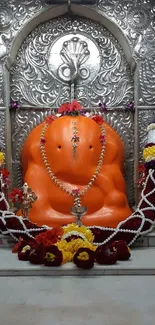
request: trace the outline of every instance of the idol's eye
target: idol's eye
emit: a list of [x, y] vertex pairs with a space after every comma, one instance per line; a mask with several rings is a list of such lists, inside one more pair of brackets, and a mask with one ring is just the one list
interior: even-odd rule
[[61, 145], [60, 146], [59, 144], [58, 149], [61, 149]]
[[88, 147], [91, 149], [94, 147], [91, 145]]

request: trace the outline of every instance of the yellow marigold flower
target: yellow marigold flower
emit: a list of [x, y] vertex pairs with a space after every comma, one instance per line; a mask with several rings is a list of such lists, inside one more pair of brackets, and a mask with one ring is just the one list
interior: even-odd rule
[[73, 254], [75, 254], [77, 251], [81, 246], [84, 241], [82, 239], [78, 238], [77, 239], [71, 240], [70, 243], [70, 248]]
[[4, 163], [5, 158], [4, 157], [4, 153], [2, 152], [0, 152], [0, 165], [3, 165]]
[[75, 254], [78, 250], [80, 248], [89, 248], [93, 250], [94, 252], [96, 249], [96, 247], [92, 245], [92, 244], [88, 242], [83, 240], [84, 239], [76, 238], [78, 239], [74, 239], [67, 243], [67, 246], [66, 246], [68, 250], [69, 251], [73, 254]]
[[64, 251], [68, 252], [69, 250], [69, 244], [66, 240], [63, 240], [59, 241], [54, 245], [58, 247], [58, 249], [62, 251], [63, 252]]
[[94, 251], [96, 251], [97, 247], [98, 246], [95, 246], [86, 242], [83, 242], [83, 244], [81, 244], [80, 248], [88, 248]]
[[153, 147], [148, 147], [143, 150], [143, 159], [146, 160], [150, 155], [152, 158], [155, 157], [155, 146], [151, 146]]
[[55, 244], [62, 253], [63, 255], [63, 261], [62, 263], [64, 264], [72, 261], [73, 259], [73, 255], [70, 243], [69, 244], [66, 240], [62, 240], [60, 241]]
[[70, 252], [62, 251], [63, 257], [63, 263], [62, 261], [63, 264], [67, 263], [72, 262], [73, 258], [73, 254]]
[[89, 254], [86, 252], [81, 252], [80, 254], [79, 252], [78, 259], [79, 259], [83, 261], [87, 261], [89, 258]]
[[77, 224], [71, 223], [73, 224], [70, 224], [66, 226], [63, 227], [64, 232], [64, 236], [65, 235], [69, 233], [75, 232], [83, 234], [87, 240], [91, 243], [93, 243], [94, 239], [94, 235], [93, 235], [92, 231], [85, 226], [84, 225], [80, 226], [77, 225]]

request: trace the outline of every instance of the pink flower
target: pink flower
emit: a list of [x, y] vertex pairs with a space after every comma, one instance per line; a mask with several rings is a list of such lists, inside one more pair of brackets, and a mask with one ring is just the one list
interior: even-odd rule
[[101, 143], [104, 144], [105, 140], [105, 136], [101, 135], [99, 138]]
[[41, 144], [45, 144], [46, 143], [46, 139], [45, 138], [41, 138], [40, 140]]
[[72, 192], [73, 195], [78, 196], [79, 195], [79, 191], [81, 190], [77, 189], [73, 189]]

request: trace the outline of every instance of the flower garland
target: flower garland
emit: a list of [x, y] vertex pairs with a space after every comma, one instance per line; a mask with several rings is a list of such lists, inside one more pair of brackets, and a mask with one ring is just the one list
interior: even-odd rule
[[91, 230], [90, 230], [85, 226], [84, 225], [80, 226], [79, 226], [75, 224], [68, 224], [68, 225], [63, 227], [63, 230], [64, 234], [62, 238], [65, 239], [69, 238], [71, 236], [78, 237], [81, 236], [79, 237], [85, 240], [85, 241], [90, 243], [93, 244], [94, 240], [94, 236]]
[[[67, 231], [66, 227], [62, 228], [54, 228], [36, 236], [33, 240], [23, 240], [21, 237], [19, 241], [12, 250], [13, 253], [18, 253], [18, 260], [28, 261], [33, 264], [43, 264], [46, 266], [59, 266], [69, 262], [72, 262], [78, 266], [76, 267], [88, 269], [93, 267], [95, 262], [102, 264], [113, 264], [120, 260], [128, 260], [130, 257], [130, 251], [125, 241], [116, 241], [109, 245], [97, 247], [90, 242], [80, 238], [73, 239], [70, 234], [70, 241], [63, 240], [63, 233]], [[88, 232], [90, 237], [91, 231], [86, 228], [82, 227], [82, 231], [79, 226], [77, 230], [77, 225], [73, 224], [71, 226], [72, 229], [76, 228], [78, 234]], [[93, 234], [91, 234], [91, 241], [93, 237]]]

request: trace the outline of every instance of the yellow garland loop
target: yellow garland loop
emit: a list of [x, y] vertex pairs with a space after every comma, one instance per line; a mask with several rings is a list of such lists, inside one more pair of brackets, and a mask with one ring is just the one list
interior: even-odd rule
[[88, 228], [86, 227], [82, 225], [83, 226], [77, 226], [79, 225], [73, 223], [71, 224], [70, 224], [66, 226], [63, 227], [64, 233], [64, 235], [70, 232], [75, 231], [83, 234], [87, 240], [91, 243], [93, 243], [94, 239], [94, 236], [90, 229], [86, 229]]
[[150, 155], [152, 158], [155, 157], [155, 146], [151, 146], [153, 147], [148, 147], [143, 150], [143, 159], [146, 160]]

